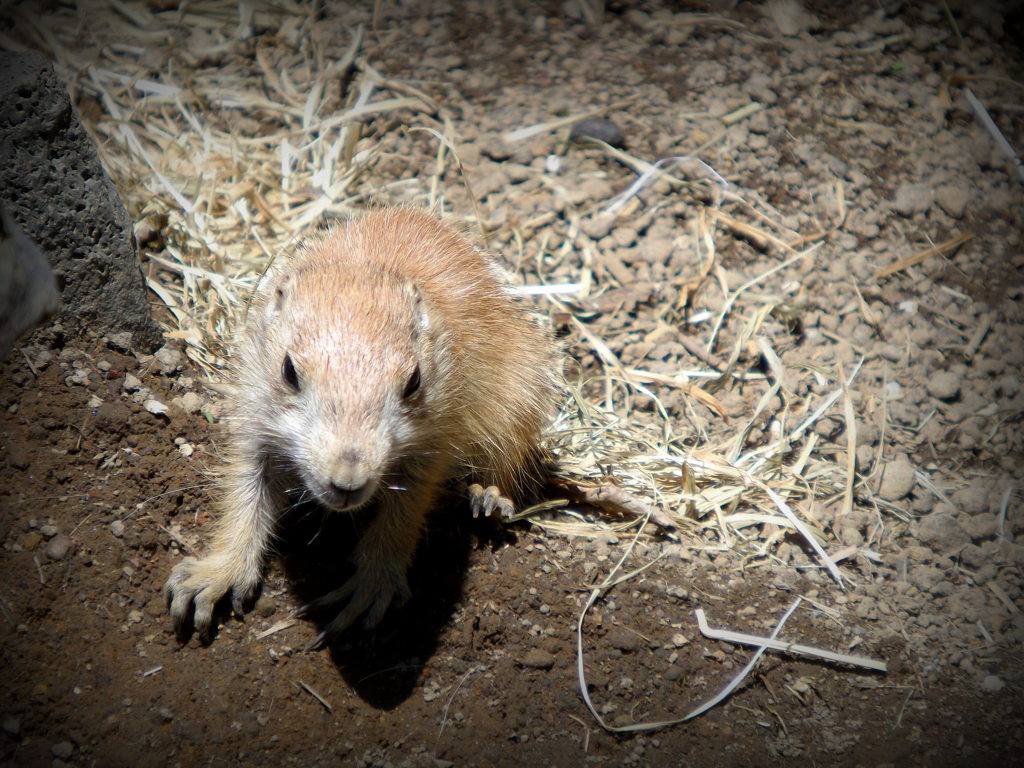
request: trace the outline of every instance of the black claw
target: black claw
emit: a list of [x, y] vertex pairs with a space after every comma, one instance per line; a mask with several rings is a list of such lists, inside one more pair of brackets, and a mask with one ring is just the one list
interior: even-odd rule
[[306, 652], [320, 650], [325, 646], [327, 638], [327, 631], [321, 631], [316, 637], [305, 649]]

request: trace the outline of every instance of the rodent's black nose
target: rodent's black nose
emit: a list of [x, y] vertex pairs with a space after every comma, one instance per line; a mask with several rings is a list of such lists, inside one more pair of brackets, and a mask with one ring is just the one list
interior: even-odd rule
[[329, 486], [331, 492], [339, 496], [353, 495], [357, 495], [363, 486], [358, 486], [354, 488], [350, 486], [331, 482]]
[[355, 487], [331, 481], [328, 486], [329, 490], [334, 497], [335, 504], [331, 505], [339, 509], [344, 509], [358, 507], [365, 503], [375, 488], [375, 483], [369, 482]]

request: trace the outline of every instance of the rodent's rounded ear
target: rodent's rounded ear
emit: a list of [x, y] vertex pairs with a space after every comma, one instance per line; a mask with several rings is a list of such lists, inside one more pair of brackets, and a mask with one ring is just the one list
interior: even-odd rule
[[408, 282], [404, 284], [406, 292], [409, 297], [413, 313], [413, 329], [415, 334], [418, 335], [427, 331], [429, 327], [429, 315], [427, 307], [421, 291], [415, 283]]
[[266, 315], [269, 317], [275, 317], [283, 310], [287, 302], [291, 287], [291, 275], [285, 274], [280, 276], [271, 289], [271, 293], [266, 306]]

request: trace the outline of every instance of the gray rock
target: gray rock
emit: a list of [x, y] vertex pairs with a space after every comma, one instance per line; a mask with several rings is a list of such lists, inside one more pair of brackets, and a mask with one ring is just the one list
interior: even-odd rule
[[926, 516], [919, 521], [917, 528], [917, 538], [937, 551], [948, 551], [967, 542], [968, 535], [954, 517], [949, 514], [937, 511]]
[[50, 559], [59, 561], [65, 559], [73, 549], [74, 543], [70, 537], [64, 534], [56, 534], [47, 544], [44, 550], [44, 554]]
[[969, 485], [956, 491], [951, 499], [967, 514], [974, 515], [987, 511], [988, 507], [987, 500], [990, 484], [986, 481], [974, 481]]
[[110, 530], [113, 536], [117, 538], [122, 538], [125, 533], [125, 525], [123, 521], [119, 520], [115, 520], [110, 523]]
[[133, 238], [131, 222], [113, 184], [101, 164], [91, 139], [84, 129], [68, 95], [47, 60], [35, 52], [0, 52], [0, 200], [29, 238], [48, 256], [61, 289], [63, 308], [57, 318], [71, 331], [87, 330], [98, 334], [131, 330], [140, 345], [151, 350], [162, 337], [151, 315]]
[[74, 751], [74, 745], [68, 741], [62, 741], [52, 745], [51, 750], [52, 753], [56, 758], [64, 760], [71, 757]]
[[548, 670], [552, 668], [555, 662], [554, 656], [548, 652], [538, 648], [534, 648], [526, 652], [521, 661], [522, 666], [535, 669]]
[[991, 514], [978, 514], [966, 518], [963, 524], [963, 528], [968, 536], [974, 541], [981, 541], [995, 537], [998, 531], [998, 521], [995, 515]]
[[617, 627], [609, 631], [606, 639], [611, 646], [625, 652], [632, 652], [641, 648], [643, 644], [643, 639], [635, 633], [621, 627]]
[[0, 360], [8, 355], [16, 339], [59, 311], [60, 299], [56, 280], [46, 257], [38, 247], [21, 229], [4, 206], [0, 204]]
[[10, 715], [3, 716], [2, 724], [0, 726], [4, 732], [12, 736], [16, 736], [20, 733], [21, 727], [21, 722], [16, 716]]
[[991, 674], [984, 677], [981, 683], [981, 689], [986, 692], [997, 692], [1001, 690], [1005, 687], [1005, 683], [1001, 678], [996, 675]]
[[171, 346], [165, 345], [158, 349], [154, 355], [154, 369], [158, 372], [165, 375], [171, 375], [175, 373], [183, 367], [185, 363], [185, 359], [181, 351]]
[[820, 23], [817, 17], [810, 13], [796, 0], [772, 0], [764, 5], [762, 12], [771, 19], [780, 33], [785, 36], [795, 37], [812, 29], [818, 28]]
[[578, 143], [586, 143], [588, 139], [597, 139], [615, 147], [625, 147], [625, 135], [619, 126], [611, 120], [606, 118], [591, 117], [581, 119], [573, 124], [570, 133], [569, 140]]
[[110, 348], [125, 354], [130, 354], [132, 350], [132, 333], [125, 331], [108, 334], [107, 343]]
[[960, 377], [953, 373], [948, 371], [939, 371], [930, 376], [926, 383], [926, 389], [931, 396], [942, 400], [952, 400], [960, 393]]
[[948, 184], [939, 187], [935, 192], [935, 200], [941, 209], [948, 215], [954, 218], [961, 218], [965, 211], [969, 197], [969, 191], [967, 186], [961, 185]]
[[6, 457], [7, 463], [12, 467], [19, 470], [24, 470], [28, 468], [30, 464], [29, 455], [23, 446], [15, 444], [8, 446]]
[[913, 465], [905, 454], [900, 454], [883, 467], [878, 486], [878, 493], [881, 498], [887, 501], [898, 501], [910, 493], [916, 482]]
[[920, 590], [927, 592], [931, 591], [933, 587], [939, 584], [943, 579], [943, 573], [941, 569], [933, 565], [918, 565], [911, 569], [908, 575], [908, 581]]
[[930, 208], [934, 200], [934, 194], [932, 188], [925, 184], [904, 184], [898, 188], [895, 200], [895, 209], [901, 214], [908, 217], [925, 211]]

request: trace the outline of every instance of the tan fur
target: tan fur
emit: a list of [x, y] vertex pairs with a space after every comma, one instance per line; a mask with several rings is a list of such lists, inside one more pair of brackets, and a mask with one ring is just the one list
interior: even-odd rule
[[[390, 604], [407, 596], [406, 575], [425, 520], [444, 482], [468, 470], [477, 482], [516, 496], [531, 479], [540, 431], [553, 408], [554, 344], [505, 291], [489, 261], [462, 236], [426, 213], [397, 208], [380, 210], [310, 240], [295, 256], [276, 265], [261, 282], [237, 348], [237, 390], [219, 520], [208, 555], [200, 560], [188, 558], [174, 569], [166, 587], [178, 633], [187, 635], [191, 620], [203, 636], [210, 636], [213, 605], [230, 590], [236, 610], [255, 592], [279, 511], [295, 492], [338, 512], [375, 504], [376, 516], [355, 550], [356, 573], [346, 585], [317, 603], [348, 602], [325, 632], [338, 633], [365, 612], [367, 625], [376, 624]], [[287, 354], [296, 374], [292, 385], [284, 367]]]

